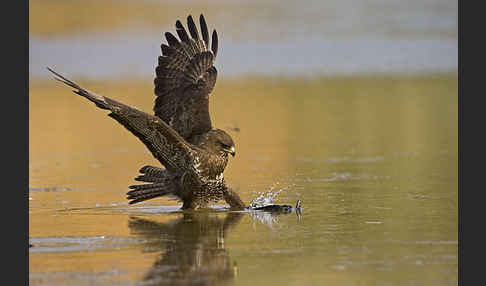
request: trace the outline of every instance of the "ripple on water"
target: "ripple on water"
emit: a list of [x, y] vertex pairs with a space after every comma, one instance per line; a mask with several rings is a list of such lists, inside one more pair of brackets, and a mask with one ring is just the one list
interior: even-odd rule
[[115, 237], [95, 236], [89, 237], [55, 237], [29, 238], [29, 248], [29, 252], [68, 252], [85, 251], [110, 248], [119, 248], [139, 241], [138, 239], [130, 238]]

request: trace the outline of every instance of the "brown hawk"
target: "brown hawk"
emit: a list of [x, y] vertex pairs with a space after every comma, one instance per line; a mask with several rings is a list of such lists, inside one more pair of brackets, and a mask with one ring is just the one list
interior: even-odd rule
[[217, 70], [213, 65], [218, 49], [218, 36], [214, 29], [211, 38], [211, 46], [207, 26], [203, 15], [199, 17], [202, 40], [191, 15], [187, 17], [188, 34], [180, 21], [176, 21], [176, 30], [180, 40], [170, 33], [165, 33], [168, 45], [161, 44], [162, 56], [159, 56], [156, 71], [154, 116], [104, 96], [98, 95], [83, 88], [49, 68], [47, 69], [56, 75], [56, 79], [74, 88], [73, 92], [82, 96], [95, 103], [99, 108], [109, 110], [109, 116], [115, 119], [143, 142], [153, 155], [165, 168], [145, 166], [140, 169], [141, 174], [135, 180], [149, 183], [131, 186], [127, 196], [131, 204], [162, 196], [171, 196], [183, 202], [182, 208], [187, 209], [199, 208], [223, 199], [234, 209], [242, 209], [246, 207], [237, 194], [226, 185], [223, 173], [228, 162], [228, 154], [235, 155], [234, 143], [230, 135], [219, 129], [213, 129], [209, 112], [209, 96], [216, 82]]

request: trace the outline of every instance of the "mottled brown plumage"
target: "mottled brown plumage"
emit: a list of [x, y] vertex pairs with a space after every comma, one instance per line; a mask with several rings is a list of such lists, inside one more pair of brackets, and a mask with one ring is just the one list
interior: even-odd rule
[[154, 82], [156, 99], [154, 109], [155, 115], [161, 118], [189, 142], [194, 143], [194, 136], [202, 134], [211, 130], [212, 126], [209, 111], [209, 96], [214, 87], [217, 76], [217, 71], [213, 64], [217, 54], [218, 38], [215, 29], [213, 32], [211, 49], [209, 44], [208, 30], [203, 16], [200, 15], [200, 24], [203, 37], [201, 40], [191, 15], [187, 17], [189, 31], [191, 36], [189, 36], [181, 22], [177, 20], [176, 27], [180, 41], [169, 32], [164, 33], [168, 44], [161, 44], [162, 54], [159, 58]]
[[215, 30], [212, 35], [212, 45], [209, 49], [209, 35], [204, 18], [201, 14], [200, 21], [202, 39], [200, 39], [196, 26], [191, 16], [187, 17], [190, 37], [179, 20], [175, 23], [180, 41], [168, 31], [165, 35], [169, 45], [161, 44], [163, 56], [159, 57], [159, 64], [156, 69], [155, 88], [156, 99], [154, 109], [155, 115], [151, 115], [137, 109], [103, 96], [92, 93], [50, 69], [60, 81], [74, 88], [74, 92], [93, 102], [100, 108], [111, 111], [109, 115], [138, 137], [165, 168], [146, 166], [140, 169], [141, 175], [135, 179], [149, 184], [131, 186], [127, 196], [131, 204], [162, 196], [171, 196], [183, 202], [183, 208], [197, 208], [224, 199], [232, 208], [241, 209], [245, 206], [236, 193], [228, 188], [225, 183], [223, 173], [228, 161], [228, 154], [235, 155], [233, 139], [225, 132], [212, 127], [209, 112], [209, 96], [215, 84], [217, 73], [213, 63], [217, 53], [218, 42]]

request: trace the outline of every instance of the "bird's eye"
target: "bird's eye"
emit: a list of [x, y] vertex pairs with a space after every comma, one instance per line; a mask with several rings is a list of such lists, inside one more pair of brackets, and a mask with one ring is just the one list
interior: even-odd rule
[[221, 145], [224, 149], [228, 149], [231, 147], [223, 143], [221, 143]]

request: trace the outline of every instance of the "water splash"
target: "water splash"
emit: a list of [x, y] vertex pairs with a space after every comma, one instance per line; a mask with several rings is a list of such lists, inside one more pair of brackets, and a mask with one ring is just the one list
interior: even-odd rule
[[[251, 210], [250, 215], [253, 222], [258, 221], [263, 225], [265, 225], [272, 229], [279, 223], [278, 216], [278, 214], [266, 212], [252, 211]], [[253, 228], [255, 231], [255, 224], [253, 224]]]
[[251, 209], [262, 207], [275, 204], [275, 198], [283, 191], [288, 189], [295, 185], [290, 185], [279, 189], [275, 191], [274, 191], [277, 187], [279, 184], [279, 182], [275, 182], [272, 186], [269, 191], [265, 192], [260, 192], [258, 197], [252, 199], [249, 205]]
[[[265, 192], [260, 192], [258, 196], [251, 201], [249, 205], [250, 214], [253, 221], [258, 221], [262, 224], [267, 226], [272, 229], [279, 224], [278, 216], [283, 213], [289, 213], [289, 211], [273, 211], [269, 212], [265, 211], [259, 211], [260, 207], [272, 206], [276, 206], [275, 201], [276, 197], [283, 191], [295, 186], [295, 183], [278, 189], [279, 182], [275, 182], [272, 186], [269, 191]], [[300, 199], [297, 203], [295, 210], [297, 215], [300, 221], [301, 217], [300, 206], [301, 208]], [[253, 226], [255, 230], [255, 225], [253, 225]], [[282, 207], [287, 207], [285, 206], [279, 206]]]

